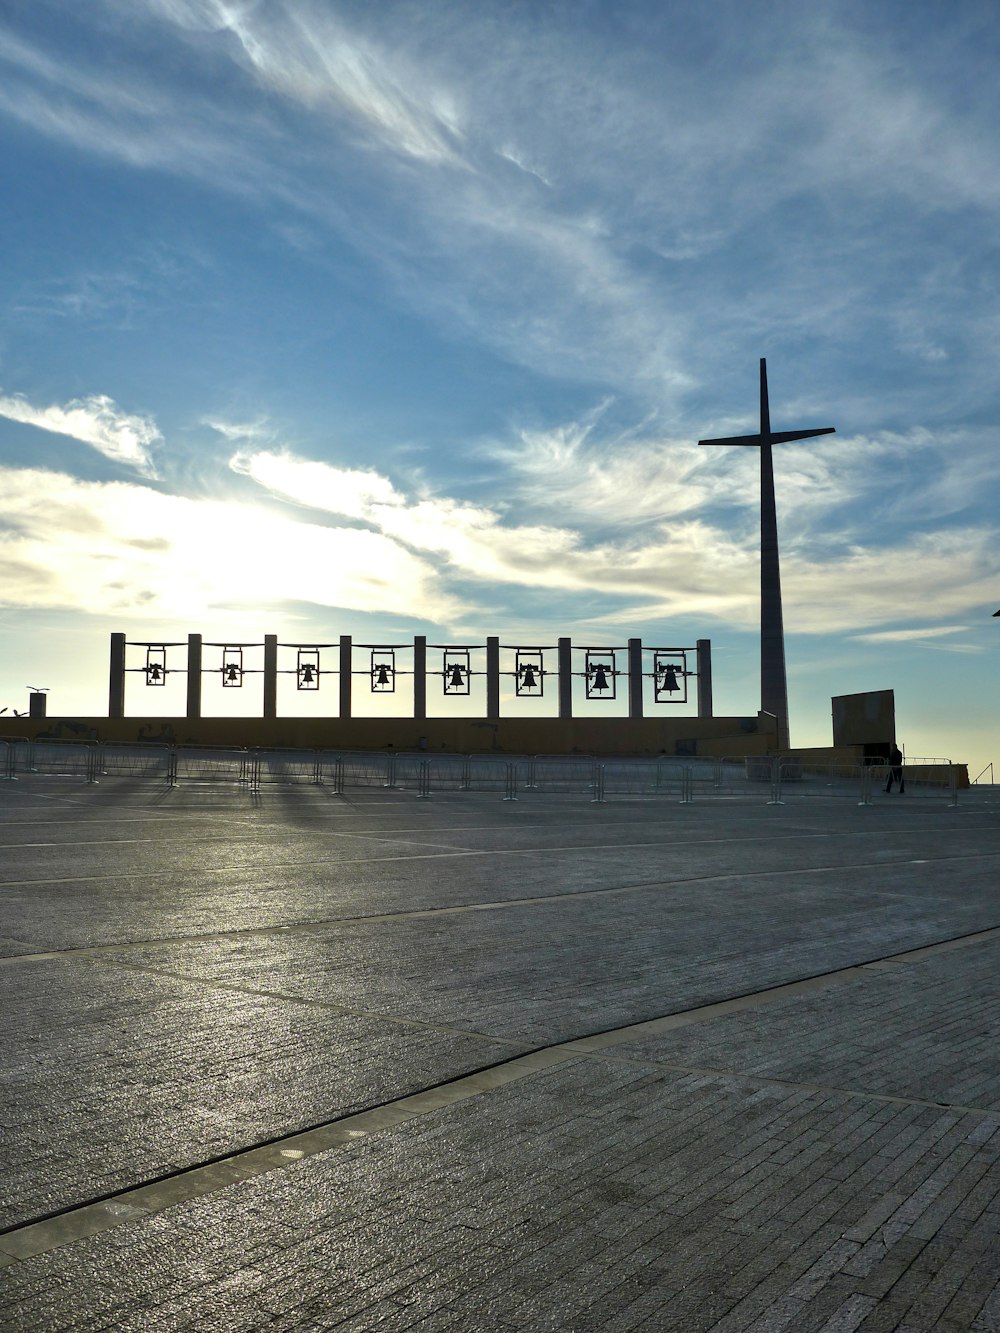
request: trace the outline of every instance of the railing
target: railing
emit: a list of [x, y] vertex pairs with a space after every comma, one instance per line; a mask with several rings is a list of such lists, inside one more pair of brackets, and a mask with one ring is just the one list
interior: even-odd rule
[[972, 785], [977, 785], [985, 773], [989, 772], [989, 785], [994, 785], [994, 766], [991, 761], [972, 781]]
[[13, 781], [31, 777], [74, 780], [94, 784], [108, 778], [136, 781], [161, 780], [169, 786], [226, 783], [255, 792], [269, 784], [308, 784], [342, 797], [348, 788], [375, 788], [430, 798], [433, 793], [490, 792], [514, 802], [523, 794], [579, 795], [601, 804], [609, 799], [658, 799], [690, 804], [715, 797], [761, 798], [771, 805], [837, 797], [867, 807], [887, 799], [887, 785], [910, 798], [943, 799], [957, 805], [959, 767], [942, 760], [904, 763], [899, 775], [887, 761], [834, 765], [813, 764], [793, 756], [757, 756], [733, 758], [666, 756], [647, 758], [536, 755], [532, 756], [443, 754], [422, 752], [371, 752], [250, 749], [150, 743], [115, 744], [86, 741], [7, 739], [0, 742], [0, 779]]

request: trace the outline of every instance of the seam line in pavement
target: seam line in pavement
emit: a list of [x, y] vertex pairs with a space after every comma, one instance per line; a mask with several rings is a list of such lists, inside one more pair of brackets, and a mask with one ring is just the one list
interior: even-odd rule
[[[0, 1254], [21, 1261], [277, 1169], [482, 1094], [580, 1057], [621, 1060], [604, 1054], [610, 1048], [646, 1036], [780, 1000], [785, 997], [854, 980], [866, 973], [913, 963], [938, 952], [965, 947], [1000, 936], [998, 926], [689, 1010], [546, 1046], [369, 1109], [329, 1121], [159, 1177], [0, 1231]], [[834, 1093], [888, 1104], [933, 1107], [959, 1114], [973, 1114], [1000, 1119], [1000, 1111], [869, 1092], [796, 1083], [755, 1074], [676, 1066], [631, 1057], [627, 1062], [685, 1073], [823, 1093]]]
[[[349, 858], [319, 858], [300, 861], [276, 862], [250, 868], [256, 873], [297, 871], [318, 866], [360, 866], [383, 863], [485, 857], [544, 855], [555, 853], [585, 855], [590, 853], [671, 847], [668, 841], [658, 840], [653, 842], [574, 845], [541, 848], [453, 849], [413, 855], [365, 856]], [[191, 871], [170, 870], [129, 872], [113, 874], [7, 880], [0, 881], [0, 889], [34, 887], [67, 884], [163, 878], [187, 874], [210, 875], [247, 874], [248, 866], [209, 867], [203, 866]], [[913, 857], [905, 860], [850, 863], [844, 865], [758, 871], [732, 871], [727, 874], [689, 877], [690, 882], [727, 878], [739, 878], [863, 869], [880, 869], [902, 864], [913, 864]], [[999, 850], [957, 854], [932, 859], [936, 862], [1000, 858]], [[620, 889], [586, 891], [595, 893], [620, 891]]]
[[[0, 967], [25, 963], [98, 956], [130, 949], [166, 949], [188, 945], [295, 932], [319, 931], [344, 926], [403, 921], [483, 911], [500, 911], [516, 907], [548, 905], [560, 902], [666, 889], [723, 880], [806, 875], [857, 869], [883, 869], [914, 864], [913, 857], [900, 860], [856, 863], [837, 866], [798, 867], [778, 870], [734, 871], [673, 879], [657, 879], [627, 885], [447, 906], [332, 918], [202, 934], [68, 947], [0, 957]], [[934, 864], [960, 860], [989, 859], [1000, 856], [999, 851], [934, 858]], [[0, 889], [56, 883], [84, 882], [75, 880], [51, 881], [36, 880], [0, 883]], [[372, 858], [377, 861], [433, 858], [396, 858]]]

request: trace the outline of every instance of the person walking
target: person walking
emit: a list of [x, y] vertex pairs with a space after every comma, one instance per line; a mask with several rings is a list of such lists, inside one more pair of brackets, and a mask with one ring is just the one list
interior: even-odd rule
[[899, 748], [898, 744], [894, 742], [890, 751], [889, 760], [890, 771], [885, 788], [886, 793], [891, 792], [894, 780], [898, 785], [899, 794], [904, 794], [905, 790], [903, 772], [903, 755]]

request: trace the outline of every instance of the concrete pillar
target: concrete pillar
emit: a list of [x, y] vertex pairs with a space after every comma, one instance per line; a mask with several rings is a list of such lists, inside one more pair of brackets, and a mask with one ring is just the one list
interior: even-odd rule
[[339, 676], [339, 715], [341, 719], [349, 719], [352, 715], [352, 676], [353, 656], [352, 635], [340, 635]]
[[186, 716], [190, 719], [201, 718], [202, 682], [201, 678], [202, 666], [202, 636], [198, 634], [189, 634], [188, 639], [187, 674], [187, 699]]
[[696, 640], [697, 700], [699, 718], [711, 718], [713, 714], [711, 643], [706, 639]]
[[486, 715], [488, 720], [495, 721], [500, 718], [500, 645], [498, 637], [488, 637], [486, 641]]
[[126, 637], [124, 633], [112, 633], [110, 645], [110, 669], [108, 718], [124, 718]]
[[571, 639], [567, 637], [558, 638], [558, 673], [559, 695], [559, 710], [558, 715], [560, 719], [571, 719], [573, 715], [573, 691]]
[[277, 718], [277, 635], [264, 635], [263, 687], [263, 718]]
[[642, 660], [642, 641], [638, 638], [630, 638], [628, 642], [628, 679], [629, 701], [629, 718], [634, 719], [641, 719], [644, 715]]
[[415, 720], [425, 720], [427, 716], [426, 690], [427, 686], [427, 643], [426, 636], [414, 636], [413, 694], [413, 715]]

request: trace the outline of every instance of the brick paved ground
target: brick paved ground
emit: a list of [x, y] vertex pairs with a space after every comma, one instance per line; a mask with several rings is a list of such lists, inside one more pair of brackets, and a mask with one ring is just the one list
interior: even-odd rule
[[[962, 804], [816, 801], [767, 808], [762, 798], [678, 804], [450, 795], [427, 802], [380, 791], [339, 799], [314, 790], [85, 786], [38, 780], [0, 786], [0, 1228], [0, 1320], [4, 1328], [467, 1330], [974, 1330], [1000, 1329], [1000, 983], [1000, 807], [983, 797]], [[292, 1134], [572, 1039], [683, 1012], [671, 1025], [557, 1050], [501, 1086], [455, 1083], [406, 1120], [298, 1158]], [[274, 1139], [277, 1167], [242, 1179], [240, 1153]], [[861, 965], [975, 933], [981, 938], [886, 965]], [[196, 1184], [199, 1163], [235, 1154], [213, 1188]], [[120, 1190], [97, 1224], [79, 1207]], [[159, 1202], [127, 1191], [168, 1174]], [[848, 969], [790, 994], [767, 988]], [[736, 1008], [686, 1013], [737, 996], [748, 997]]]

